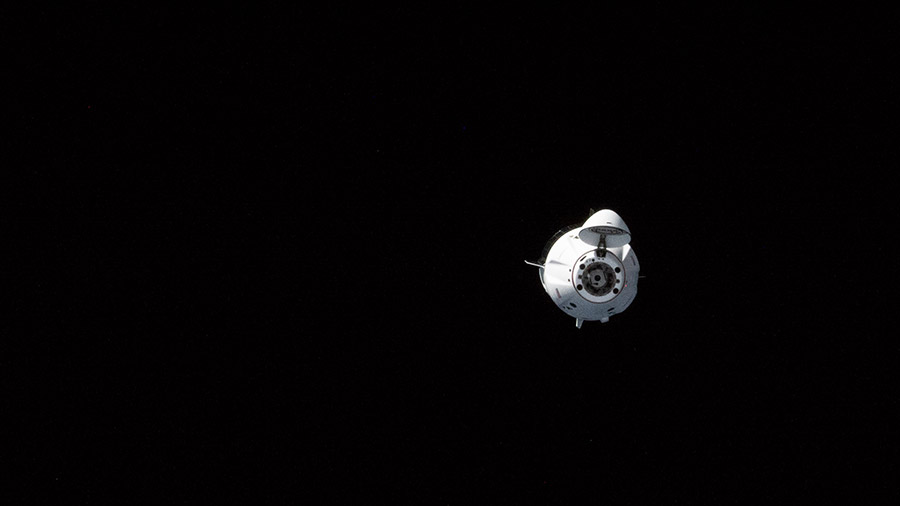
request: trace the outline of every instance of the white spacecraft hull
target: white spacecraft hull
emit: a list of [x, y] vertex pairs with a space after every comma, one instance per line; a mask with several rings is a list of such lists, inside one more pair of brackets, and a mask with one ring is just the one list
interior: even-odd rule
[[631, 237], [630, 230], [618, 214], [610, 210], [602, 210], [592, 215], [583, 225], [567, 231], [557, 238], [539, 263], [526, 262], [538, 266], [541, 282], [546, 292], [560, 309], [576, 319], [576, 327], [581, 328], [583, 321], [594, 321], [607, 322], [611, 316], [618, 314], [628, 308], [636, 296], [640, 266], [635, 253], [629, 244]]

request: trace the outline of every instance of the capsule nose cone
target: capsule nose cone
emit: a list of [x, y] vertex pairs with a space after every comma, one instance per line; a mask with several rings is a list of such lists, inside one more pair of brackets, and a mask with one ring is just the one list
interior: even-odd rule
[[631, 235], [628, 227], [620, 216], [615, 212], [609, 209], [605, 209], [595, 213], [584, 223], [582, 231], [579, 234], [584, 241], [590, 244], [596, 244], [599, 240], [601, 236], [605, 237], [607, 247], [613, 247], [622, 246], [630, 242]]
[[608, 209], [604, 209], [595, 213], [584, 223], [583, 227], [601, 226], [605, 225], [620, 229], [630, 234], [630, 230], [619, 214], [614, 211]]

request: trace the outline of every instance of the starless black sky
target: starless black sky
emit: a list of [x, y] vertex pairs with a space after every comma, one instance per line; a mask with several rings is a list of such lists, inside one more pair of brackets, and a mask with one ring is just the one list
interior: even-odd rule
[[[665, 503], [896, 495], [896, 345], [890, 334], [893, 265], [887, 261], [893, 202], [886, 181], [895, 160], [896, 104], [891, 19], [864, 12], [679, 11], [543, 10], [500, 13], [393, 10], [343, 15], [300, 9], [148, 11], [122, 8], [34, 13], [20, 29], [23, 94], [13, 116], [21, 131], [14, 148], [26, 176], [13, 220], [25, 289], [12, 308], [30, 318], [30, 344], [9, 358], [17, 420], [27, 427], [14, 462], [46, 493], [72, 499], [124, 495], [190, 503], [221, 495], [270, 503], [336, 500], [348, 492], [412, 503], [571, 503], [577, 500]], [[588, 323], [581, 330], [544, 295], [534, 269], [527, 266], [557, 229], [587, 219], [589, 209], [612, 208], [628, 222], [645, 278], [633, 307], [606, 324]]]

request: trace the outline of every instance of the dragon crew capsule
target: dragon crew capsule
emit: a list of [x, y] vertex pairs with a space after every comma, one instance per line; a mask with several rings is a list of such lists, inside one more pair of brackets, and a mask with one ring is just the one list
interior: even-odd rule
[[610, 317], [627, 309], [636, 297], [640, 265], [634, 251], [630, 246], [631, 234], [623, 219], [614, 211], [605, 209], [592, 214], [582, 225], [574, 225], [560, 230], [549, 240], [541, 258], [538, 262], [525, 262], [539, 268], [539, 276], [544, 289], [558, 307], [576, 320], [576, 327], [581, 328], [584, 321], [594, 321], [607, 322]]

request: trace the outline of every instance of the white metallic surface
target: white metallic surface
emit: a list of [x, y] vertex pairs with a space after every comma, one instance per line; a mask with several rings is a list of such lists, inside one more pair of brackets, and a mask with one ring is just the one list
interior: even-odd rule
[[630, 246], [631, 232], [618, 214], [610, 210], [601, 210], [593, 215], [582, 225], [566, 232], [551, 246], [539, 270], [542, 285], [555, 304], [563, 311], [576, 319], [576, 326], [580, 329], [583, 321], [594, 321], [607, 322], [611, 316], [620, 313], [629, 307], [637, 293], [638, 276], [640, 266], [634, 251]]

